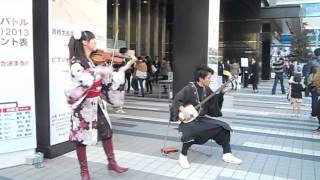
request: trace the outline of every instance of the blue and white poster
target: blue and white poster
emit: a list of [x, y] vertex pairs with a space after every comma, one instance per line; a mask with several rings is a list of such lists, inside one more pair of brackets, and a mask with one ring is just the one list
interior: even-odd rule
[[88, 30], [92, 32], [96, 35], [97, 47], [101, 49], [106, 49], [107, 41], [106, 35], [107, 33], [107, 5], [106, 0], [97, 0], [93, 1], [83, 0], [49, 0], [49, 74], [50, 108], [50, 145], [54, 145], [60, 143], [65, 142], [69, 140], [71, 110], [69, 105], [68, 105], [64, 94], [65, 86], [70, 82], [69, 59], [68, 41], [73, 33], [80, 34], [81, 31]]
[[209, 7], [208, 36], [208, 66], [212, 68], [215, 72], [213, 76], [210, 84], [210, 88], [214, 90], [218, 88], [222, 82], [222, 80], [219, 80], [218, 75], [218, 62], [219, 36], [219, 30], [220, 10], [220, 0], [215, 0], [213, 1], [209, 1]]
[[0, 168], [21, 164], [25, 163], [25, 151], [34, 151], [37, 144], [36, 140], [35, 109], [34, 78], [33, 40], [32, 0], [11, 0], [4, 3], [0, 6], [0, 47], [1, 51], [0, 56], [0, 75], [1, 79], [0, 98]]

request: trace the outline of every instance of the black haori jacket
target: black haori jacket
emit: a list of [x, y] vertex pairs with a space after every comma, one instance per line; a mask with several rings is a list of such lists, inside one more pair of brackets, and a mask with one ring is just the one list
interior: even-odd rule
[[[179, 129], [182, 133], [181, 142], [187, 142], [193, 140], [198, 133], [204, 131], [217, 128], [218, 127], [222, 127], [228, 131], [232, 131], [231, 127], [227, 123], [213, 118], [214, 117], [218, 117], [222, 116], [221, 110], [223, 102], [223, 94], [220, 93], [215, 95], [201, 107], [201, 109], [199, 113], [199, 117], [195, 120], [189, 123], [180, 123]], [[191, 105], [195, 106], [200, 103], [197, 90], [195, 83], [191, 82], [176, 94], [172, 105], [170, 111], [170, 121], [178, 121], [179, 107], [182, 105], [193, 104]], [[206, 97], [213, 93], [213, 92], [209, 87], [205, 87], [204, 97]]]

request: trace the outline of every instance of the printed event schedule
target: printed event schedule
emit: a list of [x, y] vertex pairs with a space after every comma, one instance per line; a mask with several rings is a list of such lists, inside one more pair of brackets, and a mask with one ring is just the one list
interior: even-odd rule
[[31, 110], [31, 106], [21, 106], [19, 107], [17, 102], [3, 102], [5, 103], [0, 103], [0, 141], [4, 140], [8, 140], [20, 138], [28, 137], [32, 136], [32, 126], [31, 122], [32, 118]]

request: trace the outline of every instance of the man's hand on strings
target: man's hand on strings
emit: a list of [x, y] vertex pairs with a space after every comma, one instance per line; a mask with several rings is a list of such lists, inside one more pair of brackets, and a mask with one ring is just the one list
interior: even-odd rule
[[231, 90], [231, 86], [229, 82], [226, 86], [226, 87], [223, 88], [221, 92], [222, 93], [224, 94], [225, 93]]

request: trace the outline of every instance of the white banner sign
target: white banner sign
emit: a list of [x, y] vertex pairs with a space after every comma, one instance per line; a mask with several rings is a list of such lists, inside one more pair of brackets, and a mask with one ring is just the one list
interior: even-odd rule
[[36, 148], [35, 104], [34, 95], [34, 88], [33, 33], [32, 10], [32, 0], [12, 0], [6, 1], [0, 6], [0, 75], [1, 78], [0, 99], [0, 154], [5, 153], [19, 151]]
[[220, 7], [220, 0], [210, 0], [209, 3], [209, 7], [208, 36], [208, 66], [213, 69], [215, 73], [214, 74], [211, 81], [210, 86], [211, 89], [213, 90], [217, 89], [220, 85], [221, 80], [220, 82], [218, 79], [218, 59], [219, 39], [219, 27]]
[[71, 110], [69, 106], [66, 102], [66, 99], [64, 94], [65, 86], [70, 80], [68, 43], [71, 35], [75, 32], [79, 35], [81, 31], [87, 30], [92, 32], [96, 35], [97, 47], [101, 49], [106, 49], [106, 41], [107, 11], [106, 7], [107, 5], [106, 0], [97, 0], [93, 1], [83, 0], [63, 0], [55, 1], [49, 0], [49, 62], [50, 104], [50, 144], [53, 145], [64, 142], [69, 140], [69, 136], [71, 123], [70, 122]]
[[248, 60], [249, 62], [248, 58], [241, 58], [241, 67], [249, 67], [249, 63]]

